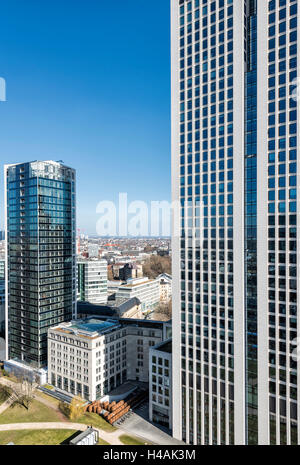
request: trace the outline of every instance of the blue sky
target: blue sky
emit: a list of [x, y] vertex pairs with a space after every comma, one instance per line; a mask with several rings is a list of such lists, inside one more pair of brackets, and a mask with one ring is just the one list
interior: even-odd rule
[[[170, 37], [169, 0], [159, 0], [152, 4], [145, 0], [18, 0], [10, 0], [1, 4], [0, 31], [0, 76], [5, 78], [7, 83], [7, 103], [0, 102], [1, 164], [42, 159], [62, 160], [77, 170], [78, 226], [88, 233], [94, 233], [97, 219], [96, 206], [102, 200], [117, 200], [119, 192], [128, 192], [128, 200], [170, 200]], [[3, 176], [1, 172], [1, 225], [3, 225]]]

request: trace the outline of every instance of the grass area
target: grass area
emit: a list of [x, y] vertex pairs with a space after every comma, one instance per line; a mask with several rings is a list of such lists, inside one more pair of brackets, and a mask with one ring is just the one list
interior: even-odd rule
[[11, 390], [8, 386], [6, 389], [7, 389], [7, 392], [3, 390], [1, 390], [1, 385], [0, 387], [0, 405], [4, 403], [9, 397], [9, 392], [11, 392]]
[[120, 437], [119, 435], [119, 440], [125, 445], [141, 445], [150, 444], [149, 442], [145, 442], [140, 439], [131, 436], [125, 435], [121, 435]]
[[4, 369], [0, 369], [0, 377], [2, 376], [11, 381], [15, 382], [17, 381], [16, 377], [12, 374], [10, 374], [6, 371]]
[[112, 445], [101, 438], [99, 438], [98, 443], [98, 445]]
[[39, 397], [43, 398], [48, 401], [52, 403], [54, 407], [58, 407], [60, 403], [61, 402], [57, 399], [41, 391], [37, 390], [36, 392], [35, 390], [35, 395], [37, 395]]
[[75, 431], [62, 429], [63, 430], [22, 430], [6, 431], [0, 432], [0, 445], [4, 445], [12, 442], [16, 445], [58, 445], [73, 435]]
[[21, 406], [17, 405], [14, 407], [10, 407], [3, 412], [0, 416], [0, 424], [20, 423], [39, 422], [60, 422], [61, 420], [58, 414], [54, 410], [39, 402], [34, 399], [28, 410]]
[[[112, 432], [116, 431], [116, 428], [112, 426], [107, 422], [100, 416], [98, 414], [86, 412], [84, 415], [73, 421], [77, 423], [82, 423], [87, 425], [91, 425], [95, 427], [103, 430], [107, 432]], [[59, 407], [60, 401], [43, 392], [37, 391], [36, 394], [41, 397], [51, 402], [55, 407]]]
[[44, 384], [46, 385], [41, 386], [46, 389], [53, 390], [54, 389], [53, 386], [52, 386], [48, 384]]
[[[85, 414], [77, 419], [76, 418], [76, 423], [82, 423], [88, 425], [92, 425], [92, 426], [103, 430], [104, 431], [108, 432], [112, 432], [116, 431], [116, 428], [112, 426], [98, 414], [86, 412]], [[0, 418], [1, 420], [1, 415]]]

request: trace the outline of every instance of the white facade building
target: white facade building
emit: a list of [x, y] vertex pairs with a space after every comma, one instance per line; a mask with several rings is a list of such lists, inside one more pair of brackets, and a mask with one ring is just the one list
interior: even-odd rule
[[94, 258], [98, 259], [99, 257], [99, 246], [98, 244], [90, 243], [88, 245], [88, 254], [89, 258]]
[[78, 273], [77, 277], [78, 281], [78, 300], [85, 301], [96, 304], [106, 304], [108, 295], [107, 284], [107, 264], [106, 260], [88, 259], [90, 260], [78, 260]]
[[126, 334], [126, 330], [122, 329], [121, 325], [112, 321], [104, 321], [93, 319], [80, 320], [62, 324], [49, 330], [48, 335], [48, 382], [61, 391], [74, 395], [78, 395], [90, 401], [97, 399], [107, 393], [109, 389], [119, 385], [126, 377]]
[[167, 428], [172, 429], [172, 340], [169, 339], [151, 348], [149, 354], [150, 373], [149, 378], [149, 420], [167, 427]]
[[173, 201], [180, 203], [180, 231], [174, 227], [172, 243], [173, 267], [173, 435], [189, 444], [300, 444], [300, 387], [299, 358], [294, 354], [300, 334], [300, 320], [299, 253], [300, 249], [299, 140], [299, 73], [300, 49], [299, 45], [300, 23], [299, 3], [295, 0], [171, 0], [172, 30], [172, 167]]
[[160, 301], [165, 304], [169, 302], [172, 296], [172, 278], [169, 274], [164, 273], [160, 275], [155, 279], [159, 280], [160, 290]]
[[159, 280], [151, 280], [147, 278], [143, 277], [144, 278], [132, 279], [127, 280], [126, 284], [121, 285], [118, 290], [116, 294], [116, 299], [120, 298], [124, 298], [129, 299], [133, 297], [137, 297], [141, 303], [142, 312], [151, 311], [155, 309], [159, 302], [160, 298]]
[[48, 333], [48, 382], [58, 390], [70, 395], [78, 395], [90, 401], [98, 400], [128, 380], [145, 382], [149, 381], [149, 350], [163, 340], [165, 336], [165, 325], [159, 322], [135, 320], [125, 320], [97, 318], [93, 317], [62, 324], [50, 329]]

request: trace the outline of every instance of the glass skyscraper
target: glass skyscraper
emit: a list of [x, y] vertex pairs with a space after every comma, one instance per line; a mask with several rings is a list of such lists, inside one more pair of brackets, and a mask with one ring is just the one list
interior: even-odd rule
[[297, 345], [299, 336], [299, 264], [300, 236], [298, 232], [300, 209], [297, 181], [299, 170], [299, 104], [297, 82], [299, 75], [300, 48], [297, 40], [300, 34], [297, 0], [171, 0], [172, 46], [172, 164], [173, 200], [180, 204], [180, 231], [173, 232], [173, 435], [191, 444], [300, 444], [298, 421], [300, 413]]
[[6, 309], [7, 359], [23, 363], [37, 369], [47, 365], [47, 334], [48, 328], [61, 322], [71, 320], [76, 314], [76, 187], [75, 170], [54, 161], [34, 162], [5, 166], [6, 258]]

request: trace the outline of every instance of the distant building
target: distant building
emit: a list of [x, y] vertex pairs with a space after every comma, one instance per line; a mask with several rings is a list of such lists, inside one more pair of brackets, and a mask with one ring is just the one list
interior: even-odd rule
[[116, 316], [122, 318], [132, 318], [139, 319], [143, 317], [141, 310], [141, 304], [139, 300], [135, 297], [127, 300], [125, 299], [120, 299], [116, 301], [112, 301], [105, 305], [96, 305], [84, 302], [78, 302], [77, 309], [77, 313], [79, 318], [81, 318], [93, 315], [98, 315]]
[[108, 281], [108, 296], [109, 296], [113, 295], [117, 293], [119, 288], [122, 284], [122, 281], [118, 280], [120, 281]]
[[88, 246], [88, 254], [89, 258], [97, 258], [98, 260], [99, 254], [99, 245], [97, 244], [89, 243]]
[[149, 420], [155, 422], [172, 429], [172, 339], [169, 339], [151, 348], [149, 352], [149, 365], [150, 369], [149, 382]]
[[119, 269], [119, 279], [125, 281], [129, 279], [134, 279], [143, 277], [143, 269], [142, 265], [134, 263], [128, 263]]
[[0, 259], [0, 281], [3, 280], [4, 282], [5, 278], [5, 259]]
[[57, 389], [67, 394], [78, 395], [90, 401], [100, 399], [105, 395], [128, 380], [145, 382], [149, 382], [149, 349], [165, 339], [166, 329], [164, 323], [141, 320], [98, 317], [94, 317], [61, 324], [50, 329], [48, 333], [48, 382]]
[[172, 276], [165, 273], [158, 276], [157, 279], [159, 281], [160, 291], [160, 302], [164, 303], [165, 304], [169, 302], [172, 296]]
[[114, 264], [110, 265], [112, 273], [113, 278], [117, 280], [119, 280], [119, 273], [120, 269], [125, 265], [118, 263], [120, 264]]
[[159, 303], [160, 297], [159, 280], [150, 280], [144, 277], [145, 278], [133, 279], [129, 279], [126, 284], [121, 285], [116, 293], [116, 299], [123, 298], [129, 299], [133, 297], [137, 297], [141, 302], [142, 312], [151, 311], [155, 310], [155, 309]]
[[78, 260], [78, 272], [77, 276], [78, 284], [78, 300], [83, 301], [87, 301], [96, 304], [106, 304], [108, 295], [107, 290], [107, 264], [106, 260], [88, 259], [90, 260]]

